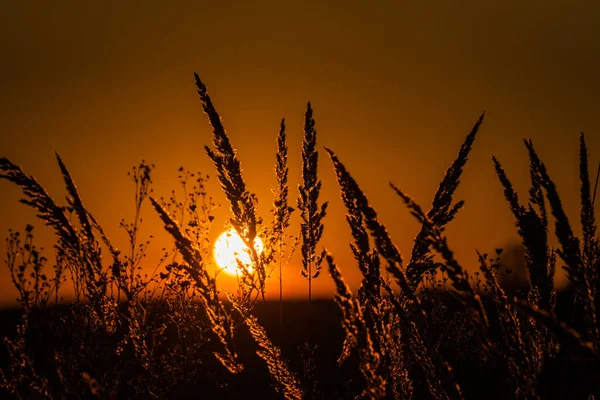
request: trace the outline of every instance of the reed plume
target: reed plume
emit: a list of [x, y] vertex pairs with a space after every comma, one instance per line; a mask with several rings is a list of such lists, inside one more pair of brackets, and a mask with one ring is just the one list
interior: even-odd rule
[[[452, 221], [458, 212], [464, 205], [464, 201], [459, 201], [454, 204], [452, 204], [454, 194], [459, 185], [463, 169], [466, 164], [468, 157], [477, 134], [485, 116], [485, 111], [479, 118], [461, 146], [458, 155], [446, 172], [434, 196], [431, 209], [426, 214], [429, 219], [443, 232], [447, 224]], [[415, 239], [410, 260], [406, 268], [406, 275], [414, 289], [421, 283], [421, 281], [426, 273], [434, 270], [437, 266], [429, 252], [429, 246], [426, 239], [427, 233], [425, 227], [422, 227]]]
[[[530, 188], [523, 204], [498, 159], [491, 158], [525, 251], [530, 286], [528, 292], [511, 297], [499, 282], [501, 248], [494, 257], [477, 252], [479, 264], [475, 285], [450, 248], [444, 231], [465, 203], [453, 199], [484, 115], [479, 117], [439, 185], [427, 212], [394, 184], [389, 184], [420, 224], [407, 266], [372, 204], [337, 156], [327, 148], [338, 182], [352, 238], [350, 248], [362, 277], [358, 290], [351, 292], [331, 254], [317, 251], [328, 203], [321, 203], [315, 123], [310, 102], [305, 112], [300, 193], [297, 203], [301, 213], [302, 275], [308, 279], [308, 304], [312, 302], [312, 284], [325, 261], [335, 287], [334, 299], [342, 313], [341, 325], [345, 335], [337, 362], [341, 373], [330, 393], [319, 393], [326, 382], [316, 383], [322, 354], [307, 344], [308, 357], [300, 356], [306, 374], [299, 380], [287, 360], [252, 313], [258, 295], [265, 299], [266, 268], [275, 260], [279, 261], [280, 325], [282, 336], [283, 266], [286, 231], [290, 224], [288, 152], [285, 123], [282, 119], [277, 142], [272, 222], [266, 227], [257, 214], [257, 199], [246, 187], [240, 162], [205, 87], [195, 73], [195, 85], [213, 130], [212, 148], [204, 147], [215, 167], [232, 212], [230, 223], [250, 250], [254, 274], [240, 263], [243, 274], [238, 296], [227, 294], [232, 309], [221, 298], [215, 279], [208, 270], [212, 200], [205, 204], [203, 178], [199, 175], [191, 193], [185, 188], [190, 174], [179, 171], [185, 199], [172, 195], [169, 201], [151, 197], [151, 165], [141, 162], [130, 175], [136, 186], [134, 222], [122, 224], [130, 246], [129, 255], [119, 252], [83, 203], [73, 178], [62, 159], [56, 155], [68, 195], [66, 206], [57, 205], [37, 181], [5, 158], [0, 158], [0, 177], [19, 186], [25, 195], [21, 202], [34, 208], [39, 218], [54, 229], [57, 238], [55, 276], [46, 276], [47, 260], [33, 241], [33, 226], [27, 225], [25, 235], [8, 231], [6, 262], [25, 313], [13, 339], [5, 338], [9, 356], [8, 365], [0, 370], [0, 391], [20, 397], [180, 398], [207, 387], [208, 382], [199, 380], [204, 373], [222, 398], [223, 389], [235, 391], [244, 366], [235, 344], [241, 324], [247, 327], [258, 357], [264, 362], [276, 394], [287, 399], [330, 398], [405, 399], [409, 398], [460, 399], [473, 393], [516, 398], [543, 398], [566, 379], [573, 398], [597, 396], [599, 295], [600, 289], [600, 249], [588, 165], [588, 150], [583, 133], [579, 142], [579, 167], [582, 237], [574, 234], [554, 184], [529, 139], [525, 143], [528, 151]], [[174, 260], [150, 278], [142, 278], [140, 268], [148, 242], [140, 244], [141, 206], [148, 198], [174, 243], [172, 252], [165, 249], [158, 266], [170, 255]], [[568, 327], [556, 309], [556, 295], [553, 283], [558, 253], [576, 291], [575, 323]], [[77, 302], [59, 310], [59, 287], [66, 280], [64, 271], [71, 271]], [[555, 252], [548, 243], [549, 207], [560, 248]], [[501, 372], [483, 392], [477, 392], [486, 371]], [[225, 367], [213, 372], [202, 357], [208, 344], [209, 356]], [[268, 244], [260, 255], [254, 247], [254, 239], [264, 234]], [[239, 374], [223, 385], [215, 379], [220, 372]], [[100, 247], [109, 249], [108, 266], [103, 264]], [[431, 276], [432, 290], [421, 284], [425, 276]], [[381, 277], [382, 261], [393, 279]], [[151, 295], [147, 289], [151, 282], [157, 283]], [[125, 294], [125, 304], [119, 304], [121, 291]], [[274, 394], [267, 384], [265, 394]]]
[[203, 109], [213, 129], [213, 140], [214, 150], [205, 145], [205, 149], [209, 157], [214, 163], [221, 186], [229, 202], [231, 211], [233, 215], [230, 222], [249, 250], [250, 256], [257, 275], [258, 291], [265, 302], [266, 265], [258, 254], [254, 245], [254, 241], [257, 235], [260, 220], [257, 215], [255, 206], [257, 202], [256, 196], [248, 191], [242, 175], [241, 163], [238, 159], [222, 124], [221, 119], [215, 108], [204, 84], [196, 73], [194, 73], [197, 92], [202, 103]]
[[516, 220], [517, 231], [526, 250], [526, 262], [529, 274], [529, 280], [532, 288], [539, 294], [541, 307], [549, 311], [554, 312], [555, 295], [554, 284], [555, 265], [552, 261], [551, 252], [548, 243], [548, 223], [545, 199], [542, 190], [542, 178], [538, 169], [534, 167], [534, 163], [530, 164], [530, 176], [531, 186], [529, 190], [529, 203], [527, 207], [520, 204], [518, 196], [500, 163], [493, 155], [492, 158], [497, 175], [504, 189], [504, 195]]
[[[80, 277], [88, 300], [96, 300], [104, 295], [107, 287], [107, 277], [102, 265], [98, 245], [94, 238], [88, 217], [89, 213], [84, 209], [73, 181], [58, 154], [57, 159], [67, 186], [69, 208], [58, 206], [34, 177], [25, 175], [21, 168], [5, 158], [0, 158], [0, 179], [5, 179], [19, 186], [26, 197], [19, 201], [37, 210], [37, 217], [54, 229], [58, 239], [58, 256], [66, 261], [68, 268], [73, 269], [75, 276]], [[81, 233], [72, 223], [66, 213], [74, 209], [79, 218], [82, 229]]]
[[[555, 234], [561, 247], [556, 252], [566, 264], [563, 268], [567, 271], [568, 277], [575, 287], [577, 294], [577, 302], [582, 311], [583, 318], [581, 322], [583, 331], [588, 333], [590, 340], [594, 343], [598, 343], [598, 330], [596, 318], [593, 284], [590, 280], [590, 274], [584, 263], [579, 240], [574, 234], [561, 202], [556, 186], [549, 176], [545, 166], [536, 153], [531, 140], [525, 140], [525, 144], [530, 155], [531, 167], [538, 171], [540, 176], [540, 183], [544, 190], [553, 215], [555, 220]], [[582, 208], [585, 215], [586, 209], [585, 203], [589, 201], [584, 198]], [[585, 185], [583, 181], [582, 193], [586, 192]], [[587, 156], [579, 158], [587, 160]], [[580, 173], [585, 175], [585, 170]]]
[[369, 204], [368, 200], [358, 185], [332, 150], [325, 148], [329, 155], [333, 165], [342, 193], [343, 199], [346, 205], [359, 210], [364, 219], [364, 223], [369, 232], [373, 236], [375, 246], [378, 252], [387, 262], [387, 270], [396, 280], [401, 290], [401, 294], [405, 296], [419, 308], [419, 301], [402, 268], [402, 257], [399, 251], [392, 241], [385, 227], [378, 219], [376, 211]]
[[283, 335], [283, 278], [282, 271], [283, 261], [284, 239], [285, 232], [290, 224], [290, 216], [295, 208], [289, 206], [288, 201], [289, 188], [288, 187], [288, 148], [286, 142], [286, 132], [285, 119], [282, 119], [279, 134], [277, 138], [277, 149], [275, 169], [275, 173], [277, 180], [277, 187], [274, 191], [273, 212], [274, 216], [271, 239], [271, 247], [275, 247], [278, 251], [279, 281], [280, 322], [280, 334]]
[[421, 207], [394, 185], [390, 183], [391, 187], [405, 203], [414, 217], [421, 223], [427, 234], [424, 238], [425, 242], [439, 253], [443, 258], [442, 270], [447, 273], [455, 289], [459, 292], [466, 305], [473, 308], [478, 319], [484, 326], [488, 326], [487, 314], [484, 308], [480, 297], [469, 283], [467, 272], [462, 267], [455, 258], [447, 243], [447, 238], [443, 235], [440, 227], [436, 225], [423, 211]]
[[[594, 207], [594, 200], [591, 196], [590, 179], [588, 165], [588, 153], [584, 134], [581, 132], [579, 153], [580, 159], [580, 181], [581, 187], [580, 191], [581, 205], [580, 219], [582, 227], [582, 259], [583, 267], [587, 274], [590, 287], [591, 295], [594, 300], [594, 305], [596, 316], [596, 323], [598, 323], [600, 315], [600, 242], [597, 236], [597, 228]], [[596, 187], [594, 187], [594, 196], [595, 198]]]
[[316, 148], [317, 133], [312, 108], [309, 101], [305, 114], [304, 133], [302, 148], [302, 183], [299, 187], [299, 196], [297, 202], [298, 209], [302, 220], [301, 227], [302, 276], [308, 279], [308, 294], [309, 310], [312, 300], [312, 280], [319, 277], [323, 255], [316, 254], [316, 247], [323, 234], [324, 227], [322, 221], [326, 214], [328, 202], [324, 202], [319, 206], [319, 197], [322, 184], [318, 177], [317, 171], [318, 165], [318, 152]]
[[[353, 252], [359, 263], [364, 278], [362, 287], [365, 298], [372, 297], [371, 301], [365, 301], [364, 316], [377, 315], [377, 309], [368, 305], [377, 302], [390, 301], [397, 315], [403, 330], [400, 336], [403, 343], [412, 354], [426, 376], [430, 393], [436, 398], [462, 398], [462, 391], [453, 378], [452, 368], [442, 359], [434, 348], [427, 334], [429, 323], [420, 301], [405, 275], [402, 265], [402, 256], [392, 241], [385, 227], [378, 219], [376, 211], [369, 205], [368, 200], [358, 185], [334, 153], [326, 148], [332, 161], [341, 190], [342, 199], [348, 210], [347, 218], [355, 241], [351, 246]], [[378, 256], [382, 255], [387, 262], [387, 270], [395, 277], [400, 289], [400, 299], [380, 277]], [[377, 317], [370, 321], [373, 342], [390, 355], [394, 351], [390, 349], [386, 349], [380, 345], [386, 342], [385, 336], [394, 333], [389, 328], [377, 330]], [[370, 251], [368, 240], [363, 224], [373, 237], [376, 250]], [[356, 343], [353, 332], [348, 330], [345, 345], [351, 346]], [[389, 295], [386, 301], [379, 296], [380, 285], [384, 286]], [[393, 369], [393, 360], [388, 360], [387, 370]], [[344, 347], [344, 358], [349, 348]], [[404, 374], [399, 371], [399, 378]], [[375, 278], [380, 281], [375, 283]]]

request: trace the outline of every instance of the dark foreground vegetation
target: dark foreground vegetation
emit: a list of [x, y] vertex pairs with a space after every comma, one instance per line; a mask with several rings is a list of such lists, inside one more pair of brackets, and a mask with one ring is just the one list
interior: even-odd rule
[[[288, 360], [291, 369], [297, 372], [302, 379], [315, 382], [315, 398], [338, 399], [353, 398], [352, 394], [361, 388], [362, 380], [358, 367], [358, 358], [354, 356], [340, 367], [337, 362], [345, 334], [340, 324], [342, 315], [338, 306], [332, 301], [316, 300], [312, 308], [312, 321], [318, 328], [318, 334], [313, 335], [313, 346], [309, 347], [306, 340], [308, 315], [305, 301], [284, 301], [285, 319], [283, 326], [285, 333], [280, 335], [279, 302], [267, 302], [267, 312], [265, 318], [264, 303], [257, 303], [255, 311], [259, 321]], [[272, 399], [282, 398], [271, 385], [269, 373], [263, 360], [256, 355], [256, 345], [247, 331], [241, 330], [236, 338], [239, 355], [246, 368], [241, 373], [233, 375], [222, 368], [220, 364], [211, 354], [211, 346], [207, 344], [198, 354], [204, 362], [200, 368], [186, 370], [187, 382], [181, 382], [175, 387], [167, 387], [155, 394], [165, 398], [247, 399], [252, 392], [251, 398]], [[466, 342], [461, 349], [451, 336], [438, 333], [441, 337], [439, 350], [445, 356], [455, 358], [456, 379], [463, 389], [466, 398], [504, 399], [513, 397], [506, 389], [504, 372], [498, 370], [495, 362], [483, 360], [483, 354], [475, 343]], [[567, 359], [547, 365], [540, 386], [544, 398], [575, 398], [578, 391], [576, 385], [582, 373], [576, 362]], [[60, 341], [47, 331], [53, 322], [62, 320], [57, 315], [72, 315], [75, 305], [63, 305], [35, 313], [39, 323], [30, 325], [26, 340], [31, 341], [29, 351], [38, 355], [53, 349], [65, 349], [64, 339]], [[0, 312], [2, 336], [13, 339], [17, 332], [17, 327], [23, 315], [23, 309], [10, 309]], [[445, 318], [452, 318], [461, 312], [454, 297], [448, 293], [429, 293], [437, 304], [442, 302], [447, 311]], [[113, 357], [109, 355], [115, 350], [96, 348], [97, 352], [102, 355], [93, 367], [94, 371], [114, 370]], [[100, 389], [94, 396], [94, 389], [82, 375], [81, 392], [65, 396], [75, 398], [110, 397]], [[573, 299], [572, 292], [559, 292], [557, 306], [561, 315], [569, 315]], [[36, 366], [41, 377], [55, 375], [56, 362], [39, 360]], [[134, 387], [131, 379], [116, 397], [138, 397], [148, 389]], [[417, 374], [414, 391], [414, 398], [431, 398], [426, 384]], [[0, 360], [0, 367], [4, 370], [12, 364], [7, 352], [3, 349]], [[445, 331], [452, 320], [440, 320], [435, 332]], [[175, 335], [167, 339], [171, 345], [164, 347], [164, 352], [170, 352], [178, 339]], [[466, 357], [456, 358], [456, 352], [464, 352]], [[164, 315], [156, 315], [157, 320], [164, 319]], [[7, 392], [3, 392], [2, 398], [9, 397]], [[130, 366], [135, 366], [135, 362], [131, 359]], [[200, 313], [198, 319], [204, 318]]]
[[[277, 140], [275, 174], [277, 181], [270, 221], [266, 222], [256, 213], [256, 197], [247, 189], [238, 159], [203, 83], [196, 77], [197, 92], [213, 129], [213, 147], [205, 147], [231, 208], [230, 224], [247, 246], [253, 268], [240, 262], [239, 286], [235, 293], [221, 293], [210, 270], [211, 244], [208, 239], [214, 205], [204, 189], [205, 175], [180, 171], [181, 190], [166, 199], [152, 197], [152, 165], [143, 162], [130, 173], [135, 186], [135, 220], [121, 223], [129, 238], [129, 248], [118, 251], [80, 198], [74, 180], [61, 158], [56, 156], [68, 191], [67, 205], [58, 205], [36, 180], [6, 158], [0, 158], [0, 176], [23, 189], [24, 199], [56, 233], [55, 255], [50, 262], [34, 244], [33, 227], [27, 226], [24, 233], [8, 232], [6, 263], [19, 294], [20, 310], [4, 312], [5, 349], [0, 377], [3, 394], [17, 398], [214, 398], [361, 399], [593, 398], [600, 395], [598, 352], [600, 296], [600, 256], [586, 148], [583, 133], [580, 138], [581, 236], [574, 234], [555, 186], [531, 141], [524, 141], [529, 153], [531, 185], [524, 202], [519, 199], [497, 158], [492, 160], [523, 244], [525, 285], [517, 289], [504, 285], [508, 271], [518, 266], [502, 263], [502, 249], [479, 253], [479, 272], [469, 276], [450, 250], [443, 231], [464, 205], [453, 198], [484, 115], [478, 119], [440, 183], [427, 212], [395, 185], [390, 187], [421, 225], [409, 257], [403, 258], [357, 182], [330, 148], [326, 150], [336, 173], [353, 240], [350, 246], [363, 277], [359, 290], [352, 294], [330, 253], [317, 247], [324, 230], [328, 204], [319, 202], [318, 156], [315, 125], [310, 103], [306, 111], [302, 152], [302, 179], [295, 207], [289, 205], [286, 130], [283, 120]], [[140, 235], [140, 209], [149, 202], [174, 241], [150, 276], [140, 273], [148, 244]], [[268, 276], [278, 276], [281, 294], [282, 267], [297, 248], [302, 258], [301, 274], [307, 282], [307, 302], [265, 302], [266, 286], [278, 284]], [[312, 299], [313, 279], [334, 279], [336, 304]], [[570, 293], [556, 293], [553, 282], [556, 265], [566, 270], [571, 286]], [[59, 291], [68, 278], [75, 288], [75, 303], [64, 304]], [[290, 215], [297, 210], [302, 226], [298, 235], [288, 233]], [[252, 245], [257, 235], [263, 239], [266, 249], [261, 253]], [[558, 248], [549, 247], [549, 235], [556, 235]]]

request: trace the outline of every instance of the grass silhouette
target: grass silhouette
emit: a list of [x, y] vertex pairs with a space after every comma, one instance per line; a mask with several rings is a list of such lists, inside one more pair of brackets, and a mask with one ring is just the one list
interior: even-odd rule
[[[322, 235], [328, 203], [319, 203], [320, 188], [315, 123], [310, 102], [306, 108], [302, 152], [302, 178], [297, 206], [302, 222], [299, 236], [286, 234], [293, 209], [289, 204], [286, 128], [282, 119], [277, 142], [275, 173], [277, 180], [270, 223], [263, 222], [256, 209], [256, 196], [247, 188], [239, 160], [205, 86], [196, 73], [195, 82], [201, 103], [213, 130], [212, 147], [205, 146], [230, 207], [230, 224], [249, 248], [252, 270], [239, 263], [241, 273], [237, 292], [223, 296], [208, 268], [213, 203], [206, 198], [203, 175], [179, 171], [186, 200], [155, 198], [152, 192], [152, 165], [142, 162], [129, 173], [135, 187], [135, 216], [132, 222], [120, 221], [130, 243], [127, 255], [116, 249], [80, 198], [73, 178], [60, 156], [56, 156], [68, 194], [66, 206], [58, 205], [36, 180], [6, 158], [0, 158], [0, 177], [23, 189], [22, 202], [36, 209], [38, 218], [53, 228], [56, 236], [56, 261], [52, 268], [34, 242], [33, 227], [27, 226], [24, 233], [8, 232], [6, 262], [20, 302], [15, 331], [5, 335], [6, 352], [0, 373], [3, 395], [19, 398], [241, 398], [253, 397], [294, 399], [345, 398], [377, 399], [546, 398], [591, 398], [600, 395], [598, 368], [598, 315], [600, 304], [600, 254], [584, 134], [579, 138], [582, 238], [576, 237], [562, 205], [558, 191], [531, 140], [526, 140], [531, 181], [527, 203], [523, 205], [498, 159], [491, 158], [523, 246], [529, 284], [525, 291], [511, 292], [500, 280], [502, 248], [493, 255], [478, 252], [480, 273], [470, 276], [453, 254], [445, 235], [445, 229], [465, 204], [453, 198], [485, 115], [480, 116], [442, 179], [427, 213], [395, 184], [390, 187], [420, 224], [407, 264], [363, 190], [332, 149], [325, 149], [335, 171], [353, 240], [349, 245], [363, 279], [355, 294], [347, 286], [331, 252], [317, 248]], [[309, 336], [276, 345], [272, 335], [278, 330], [281, 338], [303, 330], [284, 331], [282, 266], [298, 244], [301, 248], [303, 275], [308, 280], [308, 312], [297, 312], [293, 318], [305, 324], [325, 323], [338, 324], [339, 337], [325, 342], [311, 328]], [[148, 242], [140, 242], [140, 210], [148, 201], [175, 242], [149, 277], [140, 272]], [[312, 301], [312, 280], [319, 276], [323, 261], [335, 285], [336, 319], [323, 303]], [[275, 319], [264, 296], [271, 270], [279, 271], [279, 300]], [[574, 293], [571, 297], [556, 292], [553, 282], [557, 262], [566, 270]], [[75, 301], [65, 304], [58, 293], [68, 278], [74, 283]], [[252, 245], [257, 235], [266, 239], [265, 251], [259, 254]], [[558, 249], [549, 247], [552, 232], [558, 240]], [[188, 192], [189, 178], [196, 180]], [[382, 267], [391, 278], [382, 278]]]

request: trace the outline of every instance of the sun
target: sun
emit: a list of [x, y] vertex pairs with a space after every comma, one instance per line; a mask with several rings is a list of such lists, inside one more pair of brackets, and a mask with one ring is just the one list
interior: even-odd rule
[[[246, 266], [248, 272], [252, 272], [253, 269], [248, 247], [244, 243], [233, 227], [221, 234], [214, 244], [214, 257], [219, 267], [229, 274], [235, 275], [241, 272], [237, 260]], [[261, 254], [263, 250], [263, 241], [257, 236], [254, 242], [254, 247], [258, 254]]]

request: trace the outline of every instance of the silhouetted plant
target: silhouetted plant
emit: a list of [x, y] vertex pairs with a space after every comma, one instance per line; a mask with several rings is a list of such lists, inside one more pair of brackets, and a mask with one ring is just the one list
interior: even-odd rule
[[277, 187], [274, 191], [273, 209], [272, 211], [274, 215], [270, 245], [272, 249], [277, 248], [277, 257], [279, 277], [280, 335], [283, 336], [283, 275], [282, 271], [284, 255], [283, 255], [285, 244], [285, 232], [290, 224], [290, 216], [295, 208], [289, 206], [288, 201], [289, 188], [288, 187], [288, 148], [286, 142], [286, 134], [285, 119], [281, 120], [280, 131], [277, 140], [277, 153], [276, 158], [275, 173], [277, 180]]
[[[466, 138], [460, 149], [459, 154], [445, 174], [434, 196], [431, 209], [427, 213], [427, 217], [443, 232], [447, 224], [452, 221], [459, 210], [464, 206], [464, 202], [460, 201], [452, 204], [453, 196], [459, 184], [463, 169], [466, 163], [477, 133], [483, 121], [485, 113], [483, 113]], [[429, 250], [429, 246], [425, 238], [427, 234], [424, 226], [417, 235], [415, 241], [412, 251], [411, 258], [406, 268], [406, 273], [409, 280], [415, 288], [419, 285], [425, 274], [435, 269], [438, 265], [434, 262]]]
[[[262, 220], [257, 217], [255, 207], [257, 200], [255, 195], [247, 190], [242, 174], [241, 164], [236, 155], [223, 126], [219, 115], [215, 109], [205, 86], [196, 73], [195, 80], [198, 94], [202, 103], [203, 109], [206, 114], [213, 129], [213, 139], [214, 151], [205, 145], [205, 149], [215, 166], [221, 187], [229, 202], [232, 216], [229, 221], [248, 249], [255, 273], [252, 274], [252, 281], [256, 277], [259, 292], [265, 302], [265, 288], [267, 276], [267, 272], [264, 258], [258, 254], [254, 244]], [[250, 285], [251, 291], [254, 284]]]
[[279, 394], [286, 399], [291, 400], [299, 400], [303, 398], [304, 394], [299, 381], [293, 372], [291, 372], [287, 364], [282, 358], [280, 349], [272, 343], [263, 327], [258, 322], [255, 316], [250, 314], [250, 310], [246, 310], [232, 298], [232, 303], [235, 309], [239, 311], [252, 337], [258, 346], [257, 354], [265, 361], [272, 379], [274, 387]]
[[[126, 230], [128, 252], [118, 251], [85, 205], [63, 160], [56, 155], [68, 195], [66, 206], [59, 206], [36, 180], [6, 158], [0, 158], [0, 177], [20, 186], [26, 198], [20, 201], [36, 209], [38, 218], [55, 230], [56, 238], [54, 265], [33, 242], [33, 227], [27, 224], [24, 234], [8, 231], [6, 261], [23, 313], [14, 337], [4, 339], [10, 359], [0, 373], [0, 389], [16, 398], [179, 398], [200, 394], [224, 398], [248, 370], [236, 340], [246, 333], [272, 382], [266, 393], [290, 399], [327, 398], [318, 360], [319, 345], [306, 345], [295, 360], [303, 365], [304, 374], [296, 374], [282, 347], [276, 346], [253, 312], [259, 295], [264, 302], [267, 279], [275, 261], [279, 263], [280, 327], [282, 331], [282, 268], [290, 218], [286, 133], [283, 120], [277, 140], [272, 224], [264, 225], [256, 212], [257, 198], [247, 189], [239, 160], [202, 81], [195, 75], [196, 88], [213, 130], [213, 149], [206, 147], [232, 212], [229, 222], [249, 248], [253, 270], [239, 262], [241, 274], [237, 292], [222, 296], [216, 279], [218, 271], [212, 274], [210, 231], [215, 205], [204, 189], [207, 176], [178, 169], [182, 196], [175, 189], [167, 199], [151, 197], [153, 165], [142, 162], [129, 174], [135, 186], [134, 220], [119, 225]], [[361, 188], [335, 154], [327, 148], [338, 182], [352, 238], [350, 248], [363, 279], [354, 294], [346, 284], [331, 254], [317, 251], [328, 203], [319, 204], [321, 184], [317, 172], [316, 129], [310, 102], [305, 113], [300, 196], [301, 231], [295, 243], [301, 242], [303, 276], [309, 280], [309, 306], [312, 301], [312, 280], [316, 278], [325, 259], [335, 287], [334, 299], [342, 312], [341, 326], [345, 335], [337, 361], [342, 382], [334, 392], [339, 398], [398, 399], [416, 398], [455, 399], [493, 394], [508, 398], [536, 398], [551, 396], [557, 370], [567, 378], [571, 397], [597, 396], [598, 324], [600, 277], [600, 251], [589, 178], [587, 147], [582, 133], [579, 145], [582, 238], [575, 237], [555, 186], [529, 139], [525, 144], [529, 153], [531, 185], [527, 204], [523, 206], [497, 158], [492, 160], [524, 247], [529, 286], [524, 293], [511, 293], [501, 286], [499, 278], [502, 249], [496, 249], [495, 256], [477, 252], [480, 271], [470, 277], [450, 248], [444, 229], [464, 204], [452, 200], [484, 115], [479, 118], [441, 182], [427, 213], [396, 185], [389, 184], [420, 224], [409, 263], [405, 266], [399, 250]], [[147, 198], [174, 242], [172, 250], [164, 249], [151, 275], [141, 273], [150, 241], [141, 241], [142, 209]], [[562, 261], [575, 290], [575, 322], [570, 326], [561, 320], [554, 284], [556, 254]], [[553, 216], [559, 247], [556, 251], [549, 246], [547, 207]], [[60, 290], [71, 280], [76, 302], [66, 305]], [[476, 390], [486, 371], [494, 371], [495, 377], [483, 392]], [[213, 354], [227, 376], [216, 380], [220, 372], [207, 365]], [[261, 254], [252, 246], [257, 235], [265, 238], [267, 246]], [[381, 277], [382, 262], [392, 279]], [[288, 263], [296, 245], [288, 253]]]
[[[182, 383], [189, 385], [192, 376], [199, 377], [199, 372], [188, 367], [201, 365], [208, 332], [206, 322], [198, 317], [198, 304], [193, 297], [187, 297], [189, 282], [182, 277], [172, 280], [173, 274], [142, 276], [139, 266], [144, 258], [147, 242], [137, 245], [140, 209], [150, 189], [151, 166], [143, 162], [133, 170], [132, 178], [136, 186], [136, 222], [126, 226], [131, 255], [124, 255], [113, 246], [98, 223], [84, 206], [72, 178], [62, 160], [57, 156], [69, 195], [66, 207], [57, 206], [35, 179], [24, 174], [21, 169], [6, 159], [1, 159], [2, 177], [19, 185], [27, 197], [22, 202], [38, 209], [38, 217], [54, 228], [58, 238], [53, 277], [48, 277], [45, 258], [33, 243], [33, 228], [28, 225], [24, 243], [17, 232], [11, 233], [7, 242], [7, 259], [24, 313], [15, 339], [5, 339], [11, 356], [9, 369], [2, 371], [2, 388], [18, 397], [63, 397], [68, 393], [90, 394], [102, 397], [162, 397], [180, 392]], [[152, 282], [156, 285], [155, 292], [162, 286], [163, 299], [186, 298], [174, 307], [174, 301], [167, 302], [175, 317], [170, 320], [159, 314], [164, 306], [148, 296]], [[69, 305], [64, 303], [59, 293], [69, 274], [74, 287], [76, 303]], [[179, 339], [173, 342], [167, 357], [164, 353], [168, 332], [177, 328]], [[109, 249], [110, 265], [104, 267], [97, 235]], [[126, 293], [124, 306], [119, 304], [120, 291]], [[157, 269], [168, 256], [166, 252], [159, 261]], [[72, 225], [71, 213], [78, 217]], [[171, 265], [166, 271], [177, 269]]]
[[326, 213], [328, 203], [324, 202], [319, 206], [318, 202], [322, 184], [318, 177], [318, 152], [316, 148], [317, 133], [313, 116], [313, 111], [309, 102], [306, 109], [304, 127], [304, 137], [302, 147], [302, 183], [299, 187], [299, 195], [297, 203], [301, 218], [301, 232], [302, 276], [308, 279], [308, 294], [309, 310], [312, 299], [312, 280], [319, 276], [324, 254], [317, 254], [316, 247], [323, 234], [324, 228], [322, 221]]

